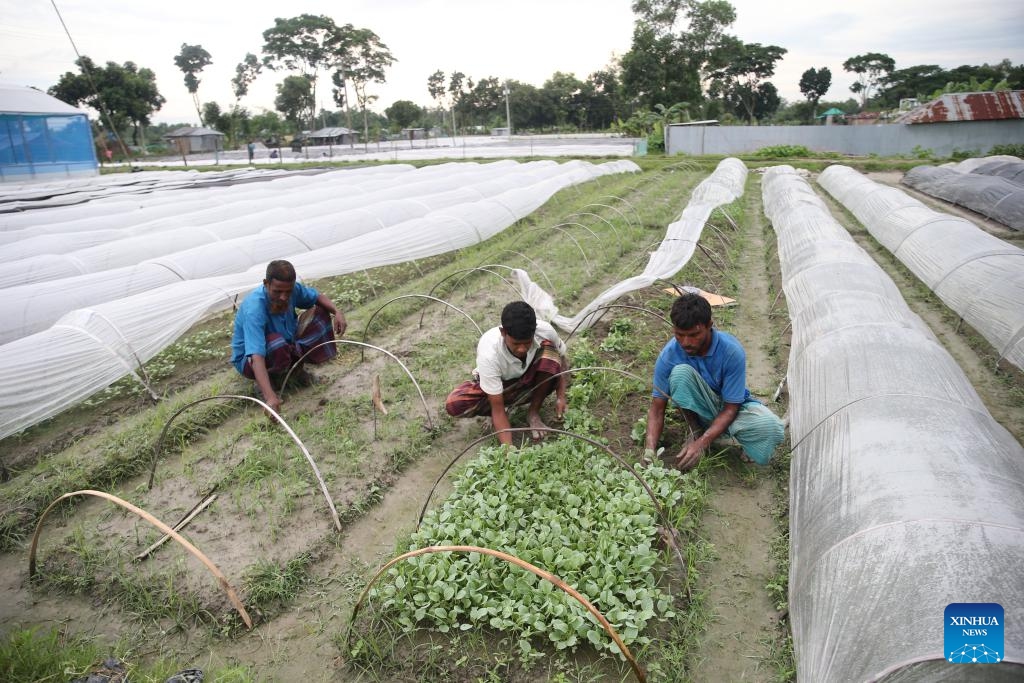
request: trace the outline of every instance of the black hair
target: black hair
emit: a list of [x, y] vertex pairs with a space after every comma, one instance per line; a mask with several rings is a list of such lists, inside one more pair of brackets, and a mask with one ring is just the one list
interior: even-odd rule
[[523, 301], [516, 301], [505, 305], [501, 315], [501, 325], [505, 332], [516, 340], [532, 339], [536, 331], [537, 321], [534, 309], [527, 303]]
[[269, 263], [266, 270], [266, 280], [268, 283], [273, 280], [277, 280], [283, 282], [295, 282], [296, 278], [296, 273], [293, 265], [289, 262], [285, 260], [274, 260]]
[[712, 313], [710, 303], [700, 295], [692, 293], [687, 293], [676, 299], [672, 306], [670, 316], [673, 326], [683, 330], [690, 329], [698, 325], [707, 325], [711, 323]]

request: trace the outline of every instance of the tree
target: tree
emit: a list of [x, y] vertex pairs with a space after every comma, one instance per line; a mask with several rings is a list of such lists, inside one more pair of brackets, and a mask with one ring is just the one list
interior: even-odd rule
[[858, 80], [850, 86], [851, 92], [860, 94], [862, 108], [865, 106], [872, 92], [883, 78], [891, 74], [895, 67], [895, 62], [888, 54], [878, 53], [866, 53], [847, 59], [843, 64], [844, 70], [858, 75]]
[[[319, 71], [330, 69], [335, 62], [339, 39], [338, 29], [331, 17], [320, 15], [303, 14], [289, 19], [276, 18], [274, 27], [264, 31], [264, 65], [271, 69], [283, 67], [289, 70], [298, 70], [309, 83], [311, 102], [316, 103], [316, 88]], [[316, 108], [310, 105], [308, 120], [312, 126]]]
[[174, 57], [175, 64], [184, 74], [184, 82], [193, 99], [194, 105], [199, 116], [200, 126], [204, 125], [202, 112], [200, 108], [200, 101], [198, 95], [198, 88], [200, 81], [197, 75], [207, 66], [212, 63], [211, 54], [200, 45], [190, 45], [182, 43], [180, 53]]
[[363, 115], [364, 125], [364, 145], [369, 143], [369, 128], [367, 112], [367, 105], [378, 98], [367, 93], [367, 88], [370, 83], [385, 83], [385, 69], [393, 64], [395, 60], [389, 49], [373, 31], [364, 28], [353, 31], [349, 34], [349, 48], [345, 54], [350, 56], [346, 70], [347, 76], [352, 82], [358, 105]]
[[591, 73], [587, 80], [588, 95], [591, 99], [587, 109], [587, 124], [592, 129], [608, 129], [621, 115], [623, 110], [622, 89], [619, 69], [613, 64], [604, 69]]
[[[702, 100], [702, 83], [708, 82], [711, 72], [725, 64], [716, 55], [736, 41], [724, 32], [737, 19], [734, 7], [726, 0], [636, 0], [632, 6], [637, 16], [631, 49], [621, 59], [623, 99], [648, 108], [665, 101], [688, 101], [696, 104]], [[685, 22], [685, 29], [677, 31], [677, 26]]]
[[399, 100], [394, 102], [391, 106], [385, 109], [385, 113], [390, 123], [393, 132], [398, 132], [402, 129], [412, 127], [414, 123], [418, 122], [423, 114], [422, 108], [408, 100]]
[[818, 102], [827, 92], [830, 88], [831, 84], [831, 72], [827, 67], [823, 67], [819, 70], [812, 68], [808, 69], [803, 73], [799, 83], [799, 87], [801, 92], [806, 98], [811, 105], [811, 118], [815, 117]]
[[[48, 89], [49, 94], [69, 104], [87, 106], [101, 112], [105, 111], [116, 134], [130, 124], [133, 128], [133, 140], [136, 145], [141, 144], [144, 137], [141, 130], [150, 123], [151, 116], [166, 102], [157, 90], [155, 73], [147, 68], [140, 68], [130, 60], [122, 65], [108, 61], [105, 67], [99, 68], [84, 54], [75, 62], [82, 73], [64, 72], [57, 84]], [[86, 73], [91, 74], [95, 89]]]
[[275, 100], [275, 108], [284, 115], [285, 120], [293, 124], [300, 131], [304, 123], [312, 120], [312, 112], [314, 112], [314, 103], [312, 85], [308, 76], [300, 75], [298, 76], [288, 76], [276, 86], [278, 94]]
[[788, 51], [781, 47], [756, 43], [745, 44], [737, 41], [727, 59], [727, 64], [713, 73], [712, 90], [735, 108], [750, 124], [770, 106], [770, 102], [762, 98], [770, 98], [774, 93], [776, 109], [778, 106], [778, 95], [773, 85], [770, 89], [761, 87], [765, 80], [774, 74], [775, 64]]
[[255, 54], [251, 53], [247, 53], [244, 59], [236, 67], [236, 76], [231, 80], [233, 93], [237, 102], [248, 93], [249, 86], [253, 83], [262, 70], [262, 65]]
[[576, 78], [574, 74], [555, 72], [544, 84], [541, 89], [541, 93], [550, 101], [554, 116], [554, 125], [563, 126], [571, 119], [578, 127], [581, 119], [585, 120], [586, 115], [581, 106], [578, 97], [582, 90], [584, 84]]

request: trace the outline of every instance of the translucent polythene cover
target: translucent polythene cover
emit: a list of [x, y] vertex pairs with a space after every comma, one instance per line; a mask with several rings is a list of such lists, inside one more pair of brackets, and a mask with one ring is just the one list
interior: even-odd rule
[[1024, 678], [1024, 628], [1006, 626], [1002, 664], [952, 665], [945, 661], [943, 625], [946, 605], [956, 602], [997, 602], [1004, 607], [1006, 625], [1024, 622], [1024, 448], [991, 416], [959, 366], [918, 316], [912, 314], [892, 280], [848, 237], [823, 204], [809, 196], [807, 182], [784, 166], [767, 172], [762, 186], [766, 211], [777, 235], [783, 282], [793, 330], [789, 367], [791, 463], [790, 478], [790, 610], [797, 675], [800, 681], [1006, 681]]
[[535, 283], [525, 271], [517, 270], [518, 286], [523, 299], [532, 305], [540, 317], [566, 332], [587, 329], [598, 321], [603, 313], [598, 309], [611, 303], [627, 293], [648, 287], [657, 281], [670, 278], [678, 272], [691, 258], [712, 211], [723, 204], [730, 203], [742, 195], [747, 173], [745, 165], [736, 158], [728, 158], [720, 162], [715, 171], [695, 188], [688, 204], [679, 219], [668, 225], [665, 236], [651, 255], [643, 272], [611, 286], [573, 316], [560, 315], [551, 296]]
[[819, 183], [857, 217], [878, 241], [886, 247], [949, 306], [991, 343], [1001, 357], [1020, 368], [1024, 368], [1024, 250], [989, 234], [965, 219], [932, 210], [899, 189], [879, 184], [850, 168], [838, 165], [830, 167], [820, 174]]
[[[70, 406], [138, 368], [204, 317], [226, 308], [261, 282], [269, 258], [288, 258], [301, 278], [309, 280], [426, 257], [475, 244], [491, 237], [537, 209], [559, 190], [609, 173], [638, 172], [634, 162], [622, 160], [596, 165], [581, 161], [483, 164], [447, 164], [401, 173], [393, 179], [381, 179], [380, 192], [390, 185], [394, 193], [350, 210], [311, 216], [301, 225], [289, 222], [281, 232], [268, 225], [249, 241], [230, 244], [231, 254], [220, 253], [218, 242], [151, 260], [154, 266], [172, 274], [173, 282], [161, 286], [153, 268], [143, 271], [116, 269], [117, 280], [102, 284], [91, 281], [99, 297], [83, 304], [92, 295], [75, 284], [74, 309], [63, 313], [52, 326], [0, 345], [0, 438], [13, 434]], [[293, 253], [270, 253], [258, 242], [266, 237], [285, 244], [306, 225], [312, 232]], [[234, 212], [261, 221], [249, 198], [234, 205]], [[470, 190], [478, 176], [487, 183], [488, 196]], [[48, 291], [44, 300], [55, 306], [57, 297]], [[37, 210], [40, 221], [48, 210]], [[326, 185], [321, 191], [331, 195], [332, 189]], [[329, 240], [332, 224], [336, 241]], [[66, 217], [74, 212], [60, 209]]]
[[998, 175], [984, 175], [976, 172], [965, 173], [946, 167], [918, 166], [907, 172], [901, 181], [906, 185], [927, 194], [971, 209], [1016, 230], [1024, 230], [1024, 185]]

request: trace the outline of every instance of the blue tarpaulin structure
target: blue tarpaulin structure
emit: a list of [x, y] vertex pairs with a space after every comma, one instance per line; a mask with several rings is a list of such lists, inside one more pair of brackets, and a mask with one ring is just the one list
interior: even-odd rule
[[0, 86], [0, 182], [18, 182], [98, 175], [98, 164], [89, 123], [85, 113], [43, 92], [27, 87]]

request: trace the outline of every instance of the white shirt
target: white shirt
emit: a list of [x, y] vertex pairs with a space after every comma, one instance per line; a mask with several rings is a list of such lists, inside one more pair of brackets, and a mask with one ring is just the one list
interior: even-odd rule
[[524, 361], [514, 356], [504, 343], [499, 327], [491, 328], [481, 336], [477, 348], [476, 367], [473, 372], [479, 382], [481, 389], [489, 395], [501, 394], [504, 390], [504, 381], [520, 378], [530, 366], [541, 346], [541, 342], [546, 340], [553, 344], [561, 356], [567, 356], [567, 347], [549, 323], [538, 319], [533, 341]]

